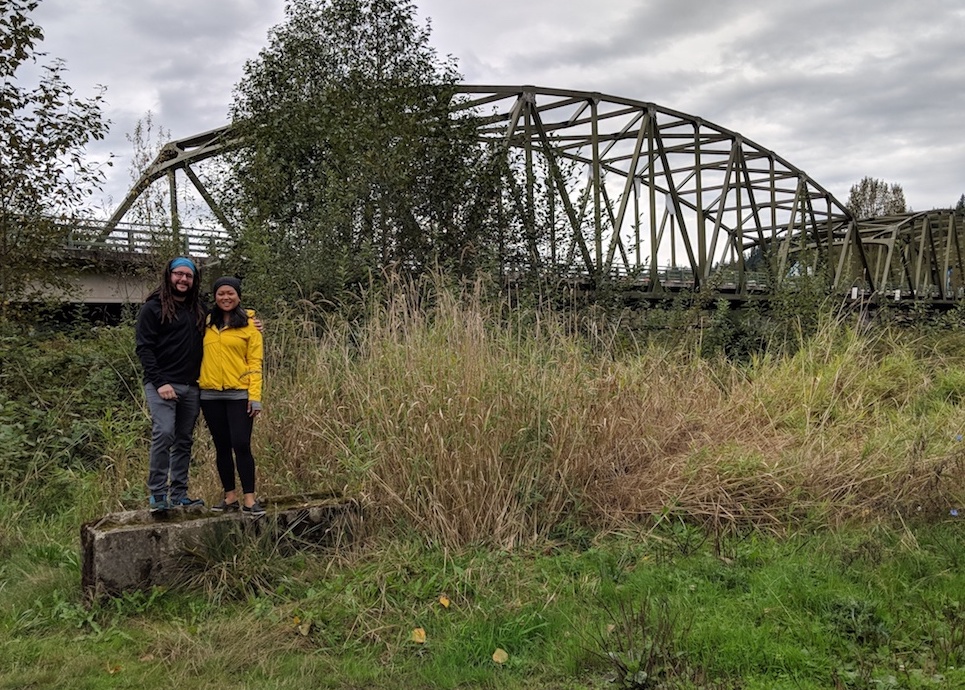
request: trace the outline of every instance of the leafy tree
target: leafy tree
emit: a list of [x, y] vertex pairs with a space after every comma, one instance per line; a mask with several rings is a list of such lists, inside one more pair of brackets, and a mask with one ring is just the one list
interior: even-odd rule
[[[137, 183], [142, 174], [155, 159], [164, 144], [172, 139], [170, 131], [155, 122], [154, 114], [149, 110], [136, 123], [133, 131], [124, 136], [132, 146], [133, 153], [129, 169], [129, 173], [132, 184]], [[169, 201], [156, 184], [142, 192], [126, 215], [131, 222], [152, 226], [167, 226], [170, 222]]]
[[851, 187], [846, 207], [858, 218], [862, 218], [901, 214], [908, 211], [902, 187], [898, 184], [889, 184], [885, 181], [865, 176], [862, 180]]
[[110, 122], [102, 118], [103, 86], [92, 99], [78, 99], [63, 78], [64, 63], [58, 59], [44, 66], [32, 85], [22, 69], [46, 54], [37, 51], [37, 46], [43, 39], [43, 31], [29, 16], [40, 0], [5, 0], [0, 5], [0, 76], [3, 80], [0, 95], [0, 128], [3, 144], [0, 148], [0, 302], [3, 318], [7, 317], [11, 302], [42, 294], [46, 288], [64, 288], [68, 286], [62, 275], [63, 258], [61, 250], [70, 231], [71, 222], [81, 203], [99, 187], [104, 179], [100, 164], [84, 161], [86, 143], [104, 138]]
[[[143, 275], [156, 275], [170, 258], [185, 251], [184, 237], [174, 230], [170, 195], [172, 188], [170, 179], [166, 179], [161, 183], [155, 182], [142, 190], [124, 216], [126, 225], [130, 224], [138, 242], [147, 242], [152, 250], [150, 258], [146, 257], [144, 263], [133, 270]], [[124, 135], [133, 148], [129, 172], [133, 189], [138, 186], [144, 173], [161, 154], [166, 144], [172, 140], [171, 133], [156, 121], [154, 114], [149, 110], [136, 123], [132, 132]], [[177, 199], [177, 211], [180, 224], [195, 222], [200, 216], [200, 209], [193, 191], [182, 176], [176, 179], [173, 189]], [[119, 230], [128, 229], [123, 226]]]
[[[124, 135], [133, 148], [129, 171], [132, 187], [138, 184], [143, 174], [158, 157], [173, 138], [170, 131], [157, 121], [153, 112], [149, 110], [136, 123], [133, 131]], [[160, 236], [170, 236], [172, 224], [170, 194], [170, 182], [166, 179], [163, 184], [154, 183], [142, 191], [125, 215], [126, 221], [151, 227]], [[179, 220], [190, 223], [198, 220], [202, 212], [197, 196], [182, 176], [176, 179], [175, 187]], [[163, 254], [169, 254], [168, 248], [164, 248]], [[176, 243], [171, 249], [177, 251]]]
[[965, 212], [965, 194], [962, 194], [954, 207], [956, 212]]
[[271, 31], [268, 46], [246, 65], [243, 78], [236, 88], [232, 116], [246, 143], [236, 154], [225, 208], [236, 210], [241, 234], [238, 250], [264, 299], [334, 293], [390, 265], [417, 272], [441, 263], [468, 273], [483, 264], [489, 239], [479, 236], [485, 225], [464, 222], [480, 181], [473, 176], [482, 152], [475, 146], [475, 125], [467, 119], [450, 118], [451, 90], [459, 78], [453, 59], [440, 60], [429, 43], [429, 28], [416, 25], [414, 4], [406, 0], [291, 0], [286, 7], [286, 20]]

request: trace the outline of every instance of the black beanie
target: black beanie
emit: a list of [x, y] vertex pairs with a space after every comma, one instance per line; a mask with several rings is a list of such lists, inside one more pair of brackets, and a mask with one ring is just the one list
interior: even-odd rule
[[231, 276], [224, 276], [217, 279], [213, 284], [212, 293], [216, 294], [219, 288], [223, 286], [229, 286], [234, 289], [240, 298], [242, 294], [240, 280]]

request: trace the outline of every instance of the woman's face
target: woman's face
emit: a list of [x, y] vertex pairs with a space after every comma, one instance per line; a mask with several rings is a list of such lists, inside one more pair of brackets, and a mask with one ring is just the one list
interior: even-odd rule
[[215, 300], [217, 305], [222, 311], [229, 312], [237, 308], [240, 303], [240, 299], [235, 289], [230, 286], [220, 286], [215, 294]]

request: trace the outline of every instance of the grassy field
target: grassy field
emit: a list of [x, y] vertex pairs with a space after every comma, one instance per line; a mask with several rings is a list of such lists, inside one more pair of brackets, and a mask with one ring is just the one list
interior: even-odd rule
[[[86, 607], [80, 594], [79, 525], [104, 513], [143, 505], [148, 420], [140, 394], [130, 326], [100, 329], [83, 337], [4, 335], [0, 404], [0, 688], [244, 687], [249, 688], [956, 688], [965, 687], [965, 517], [954, 514], [965, 505], [965, 374], [962, 332], [949, 323], [900, 329], [827, 316], [783, 330], [738, 321], [723, 308], [701, 312], [576, 315], [507, 307], [469, 291], [396, 289], [338, 317], [305, 310], [267, 319], [266, 410], [254, 432], [261, 493], [271, 496], [326, 488], [361, 500], [366, 516], [358, 541], [333, 550], [287, 554], [265, 539], [213, 561], [187, 588], [135, 593]], [[210, 502], [218, 497], [212, 450], [203, 424], [199, 428], [193, 488]]]

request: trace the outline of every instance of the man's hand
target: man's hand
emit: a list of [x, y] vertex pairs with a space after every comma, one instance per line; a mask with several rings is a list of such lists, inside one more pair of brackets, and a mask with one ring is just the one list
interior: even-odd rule
[[262, 320], [256, 316], [252, 318], [252, 322], [256, 329], [262, 334], [264, 329]]
[[165, 384], [157, 388], [157, 392], [160, 397], [165, 400], [176, 400], [178, 397], [176, 392], [171, 384]]

